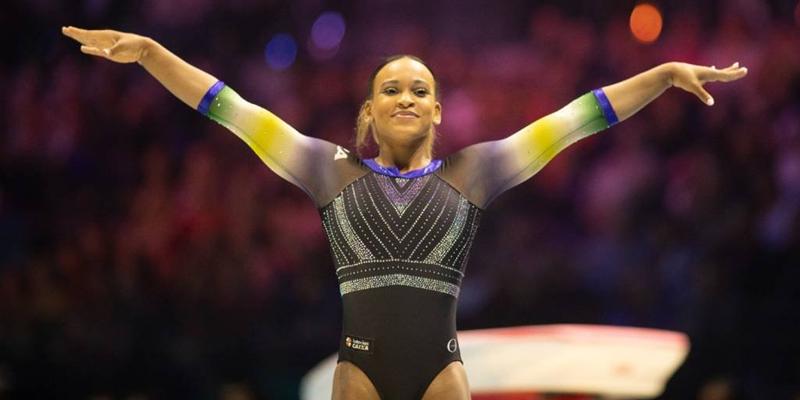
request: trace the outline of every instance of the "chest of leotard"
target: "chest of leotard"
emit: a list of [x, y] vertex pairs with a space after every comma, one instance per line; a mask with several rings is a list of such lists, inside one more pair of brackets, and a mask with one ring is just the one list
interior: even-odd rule
[[408, 287], [436, 292], [457, 298], [469, 251], [479, 223], [481, 210], [434, 173], [415, 178], [392, 177], [376, 173], [368, 173], [344, 188], [333, 201], [320, 210], [324, 229], [330, 244], [342, 296], [365, 290], [389, 287]]

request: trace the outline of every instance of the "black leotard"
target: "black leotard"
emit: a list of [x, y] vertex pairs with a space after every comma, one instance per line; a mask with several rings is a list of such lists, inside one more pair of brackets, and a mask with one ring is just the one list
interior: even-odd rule
[[452, 172], [448, 163], [435, 160], [426, 172], [412, 178], [382, 169], [372, 160], [367, 160], [365, 165], [374, 167], [347, 187], [332, 203], [321, 209], [323, 224], [332, 247], [344, 310], [343, 330], [338, 359], [352, 362], [368, 375], [383, 399], [419, 399], [438, 372], [451, 362], [461, 360], [455, 330], [456, 301], [470, 247], [482, 212], [449, 184], [446, 175]]

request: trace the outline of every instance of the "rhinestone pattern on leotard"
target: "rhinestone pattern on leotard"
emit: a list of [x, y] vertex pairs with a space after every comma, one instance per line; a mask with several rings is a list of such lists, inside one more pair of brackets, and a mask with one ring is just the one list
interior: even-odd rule
[[341, 296], [365, 290], [393, 286], [412, 287], [457, 297], [471, 245], [479, 223], [481, 210], [437, 175], [431, 174], [409, 179], [370, 172], [348, 185], [331, 203], [320, 210], [324, 229], [331, 245]]

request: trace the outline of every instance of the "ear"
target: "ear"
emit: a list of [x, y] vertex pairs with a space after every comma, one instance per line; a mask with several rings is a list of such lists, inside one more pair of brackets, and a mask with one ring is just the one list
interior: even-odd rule
[[368, 122], [371, 124], [373, 119], [372, 112], [372, 101], [370, 100], [366, 100], [363, 106], [364, 108], [364, 114]]
[[372, 115], [372, 100], [366, 100], [363, 106], [364, 110], [364, 117], [369, 127], [369, 133], [372, 137], [374, 142], [379, 146], [378, 134], [377, 136], [376, 129], [374, 123], [374, 119]]
[[432, 121], [434, 125], [438, 125], [441, 123], [442, 117], [442, 107], [440, 103], [436, 101], [434, 108], [432, 119]]

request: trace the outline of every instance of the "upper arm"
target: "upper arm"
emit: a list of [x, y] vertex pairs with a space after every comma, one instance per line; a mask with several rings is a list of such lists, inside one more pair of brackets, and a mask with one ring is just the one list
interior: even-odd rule
[[456, 154], [455, 159], [466, 169], [460, 173], [469, 176], [464, 182], [465, 190], [477, 205], [484, 208], [495, 198], [503, 192], [529, 179], [563, 149], [580, 139], [608, 127], [615, 122], [610, 104], [603, 104], [604, 95], [596, 91], [586, 93], [557, 111], [537, 120], [509, 137], [499, 140], [480, 143], [467, 147]]
[[217, 84], [211, 89], [198, 108], [205, 115], [226, 127], [244, 141], [271, 170], [284, 179], [299, 187], [318, 203], [325, 197], [325, 191], [335, 177], [330, 176], [334, 173], [333, 163], [342, 158], [345, 150], [327, 141], [303, 135], [288, 124], [267, 110], [245, 100], [227, 86]]

